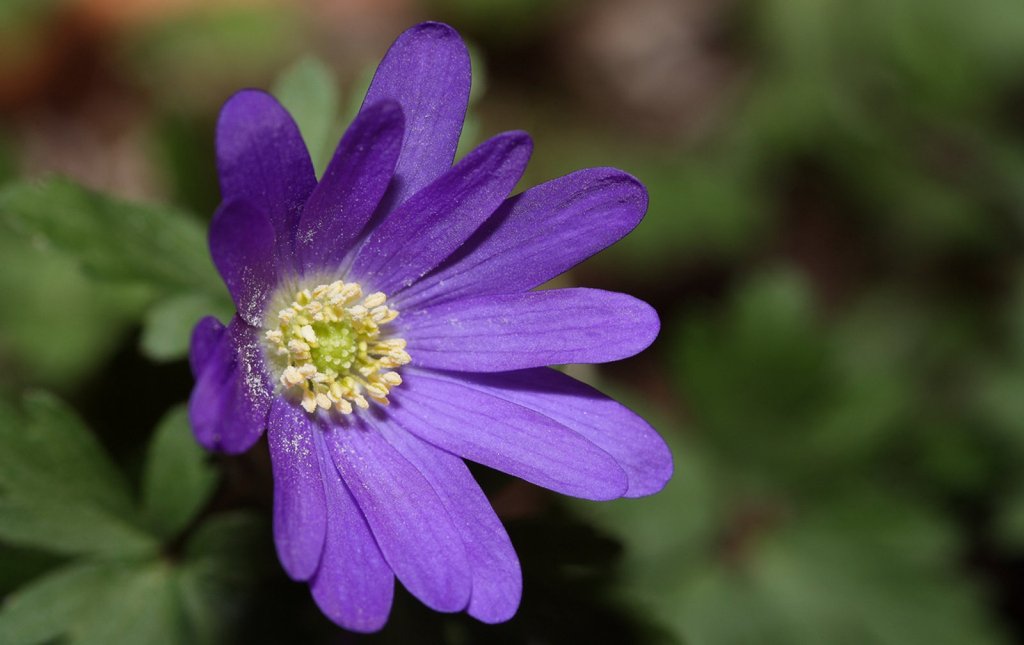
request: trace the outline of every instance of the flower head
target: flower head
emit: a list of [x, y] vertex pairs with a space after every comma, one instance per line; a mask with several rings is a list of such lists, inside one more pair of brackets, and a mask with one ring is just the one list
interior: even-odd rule
[[211, 450], [245, 452], [267, 431], [274, 478], [274, 536], [279, 558], [291, 578], [309, 582], [315, 601], [330, 619], [351, 630], [374, 631], [387, 621], [396, 577], [415, 596], [436, 611], [464, 611], [484, 622], [508, 620], [518, 608], [521, 586], [520, 566], [507, 534], [462, 459], [472, 460], [564, 494], [597, 500], [648, 495], [661, 489], [672, 473], [671, 456], [657, 432], [625, 407], [547, 365], [613, 361], [647, 348], [658, 332], [658, 318], [649, 306], [627, 295], [590, 289], [532, 290], [622, 237], [638, 223], [647, 207], [644, 186], [620, 170], [601, 168], [579, 171], [510, 197], [531, 155], [531, 139], [521, 131], [497, 135], [452, 165], [469, 97], [470, 71], [468, 52], [456, 32], [444, 24], [424, 23], [400, 35], [381, 63], [362, 105], [319, 183], [296, 125], [275, 99], [259, 91], [243, 90], [226, 102], [218, 122], [216, 146], [223, 199], [210, 227], [210, 251], [238, 309], [228, 326], [206, 317], [194, 329], [190, 359], [197, 381], [190, 400], [190, 415], [197, 440]]

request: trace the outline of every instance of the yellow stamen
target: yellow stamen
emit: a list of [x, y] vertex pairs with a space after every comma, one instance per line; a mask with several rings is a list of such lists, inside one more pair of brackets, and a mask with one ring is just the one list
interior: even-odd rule
[[395, 319], [399, 312], [388, 307], [385, 293], [377, 292], [363, 297], [361, 285], [339, 281], [298, 291], [290, 305], [279, 310], [275, 320], [269, 320], [265, 334], [272, 360], [276, 356], [282, 367], [279, 380], [284, 389], [299, 396], [302, 407], [311, 414], [320, 409], [350, 414], [355, 407], [367, 409], [370, 400], [387, 406], [390, 389], [402, 383], [402, 377], [394, 369], [410, 362], [405, 340], [400, 338], [380, 338], [387, 331], [380, 328]]

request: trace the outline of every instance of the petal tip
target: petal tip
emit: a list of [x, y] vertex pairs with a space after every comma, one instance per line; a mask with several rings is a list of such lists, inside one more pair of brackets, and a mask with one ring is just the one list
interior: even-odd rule
[[621, 170], [615, 169], [624, 182], [628, 186], [636, 206], [637, 217], [634, 226], [642, 220], [648, 210], [649, 204], [649, 192], [645, 185], [637, 178], [631, 174]]
[[514, 604], [499, 608], [497, 611], [489, 607], [482, 609], [475, 609], [472, 604], [468, 610], [469, 615], [482, 623], [490, 625], [495, 625], [507, 622], [513, 618], [518, 611], [520, 603], [518, 597]]
[[627, 294], [619, 294], [628, 299], [627, 314], [632, 320], [632, 325], [636, 332], [633, 342], [629, 347], [628, 352], [621, 357], [626, 358], [641, 353], [650, 347], [660, 334], [661, 326], [660, 316], [654, 307], [645, 301]]
[[224, 104], [224, 108], [252, 101], [270, 102], [276, 105], [280, 105], [273, 95], [262, 89], [251, 87], [245, 87], [237, 90], [228, 97]]
[[657, 338], [660, 333], [661, 325], [660, 317], [654, 307], [645, 302], [641, 301], [646, 309], [646, 321], [649, 327], [648, 330], [649, 339], [645, 344], [644, 349], [650, 346]]
[[423, 36], [436, 38], [455, 39], [462, 42], [461, 36], [457, 30], [446, 23], [437, 21], [426, 21], [410, 27], [398, 38], [401, 39], [407, 37]]
[[646, 214], [649, 206], [649, 193], [644, 183], [632, 174], [615, 167], [597, 167], [590, 169], [577, 171], [580, 175], [589, 174], [589, 180], [595, 185], [607, 185], [614, 184], [617, 189], [616, 193], [617, 203], [630, 206], [631, 216], [627, 225], [621, 231], [623, 236], [637, 226]]
[[235, 92], [227, 98], [221, 108], [216, 125], [216, 138], [218, 145], [222, 144], [225, 137], [231, 134], [231, 129], [237, 120], [249, 121], [254, 111], [275, 113], [286, 116], [290, 120], [291, 116], [280, 102], [271, 94], [263, 90], [255, 88], [245, 88]]
[[532, 153], [534, 143], [532, 137], [528, 132], [521, 130], [510, 130], [497, 135], [492, 139], [496, 143], [500, 143], [511, 148], [521, 147], [525, 149], [527, 154]]
[[527, 132], [519, 130], [513, 130], [500, 133], [481, 144], [469, 153], [458, 164], [472, 163], [468, 159], [484, 157], [502, 158], [502, 165], [511, 168], [516, 168], [520, 176], [532, 156], [533, 148], [533, 139]]
[[355, 618], [341, 613], [326, 600], [322, 599], [316, 592], [312, 593], [314, 601], [325, 616], [336, 625], [348, 631], [363, 634], [371, 634], [379, 632], [387, 624], [391, 609], [381, 615], [361, 615]]
[[660, 454], [651, 466], [644, 471], [642, 477], [633, 477], [624, 496], [628, 498], [637, 498], [646, 497], [657, 493], [664, 489], [672, 479], [675, 473], [674, 458], [668, 445], [662, 440], [659, 449]]

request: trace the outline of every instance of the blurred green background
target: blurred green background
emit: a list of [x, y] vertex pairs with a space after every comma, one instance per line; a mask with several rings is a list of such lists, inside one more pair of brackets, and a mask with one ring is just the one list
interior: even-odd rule
[[[319, 0], [305, 2], [205, 0], [0, 0], [0, 522], [0, 643], [330, 643], [334, 642], [804, 644], [980, 644], [1024, 642], [1024, 168], [1024, 4], [1017, 0]], [[371, 638], [345, 634], [318, 613], [304, 585], [289, 582], [274, 560], [269, 531], [270, 477], [265, 448], [240, 457], [206, 457], [191, 441], [181, 408], [192, 383], [183, 355], [192, 323], [207, 312], [227, 318], [232, 309], [206, 254], [205, 225], [218, 200], [212, 148], [212, 126], [222, 100], [244, 85], [272, 89], [295, 114], [316, 160], [322, 165], [358, 103], [376, 63], [396, 34], [424, 18], [448, 21], [469, 40], [474, 54], [474, 96], [464, 146], [504, 129], [527, 129], [537, 145], [523, 188], [585, 166], [617, 165], [640, 178], [651, 191], [649, 215], [629, 238], [574, 270], [564, 283], [627, 291], [651, 302], [662, 315], [663, 333], [651, 349], [627, 362], [572, 371], [641, 411], [671, 443], [678, 467], [666, 491], [652, 498], [601, 504], [567, 500], [482, 468], [476, 471], [512, 535], [525, 570], [525, 598], [517, 618], [491, 628], [461, 616], [434, 615], [400, 591], [389, 627]]]

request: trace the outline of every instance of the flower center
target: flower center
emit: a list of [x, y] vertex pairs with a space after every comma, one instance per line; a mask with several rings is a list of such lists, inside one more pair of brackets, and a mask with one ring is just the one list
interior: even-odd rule
[[351, 414], [354, 405], [366, 409], [369, 405], [367, 398], [386, 406], [390, 389], [403, 381], [398, 373], [390, 370], [410, 362], [405, 340], [400, 338], [382, 338], [382, 328], [398, 316], [398, 311], [387, 307], [385, 293], [377, 292], [364, 297], [360, 284], [338, 281], [298, 291], [289, 305], [279, 311], [275, 321], [269, 320], [265, 337], [282, 368], [280, 382], [286, 391], [293, 392], [301, 397], [301, 404], [307, 412], [335, 409], [344, 414]]

